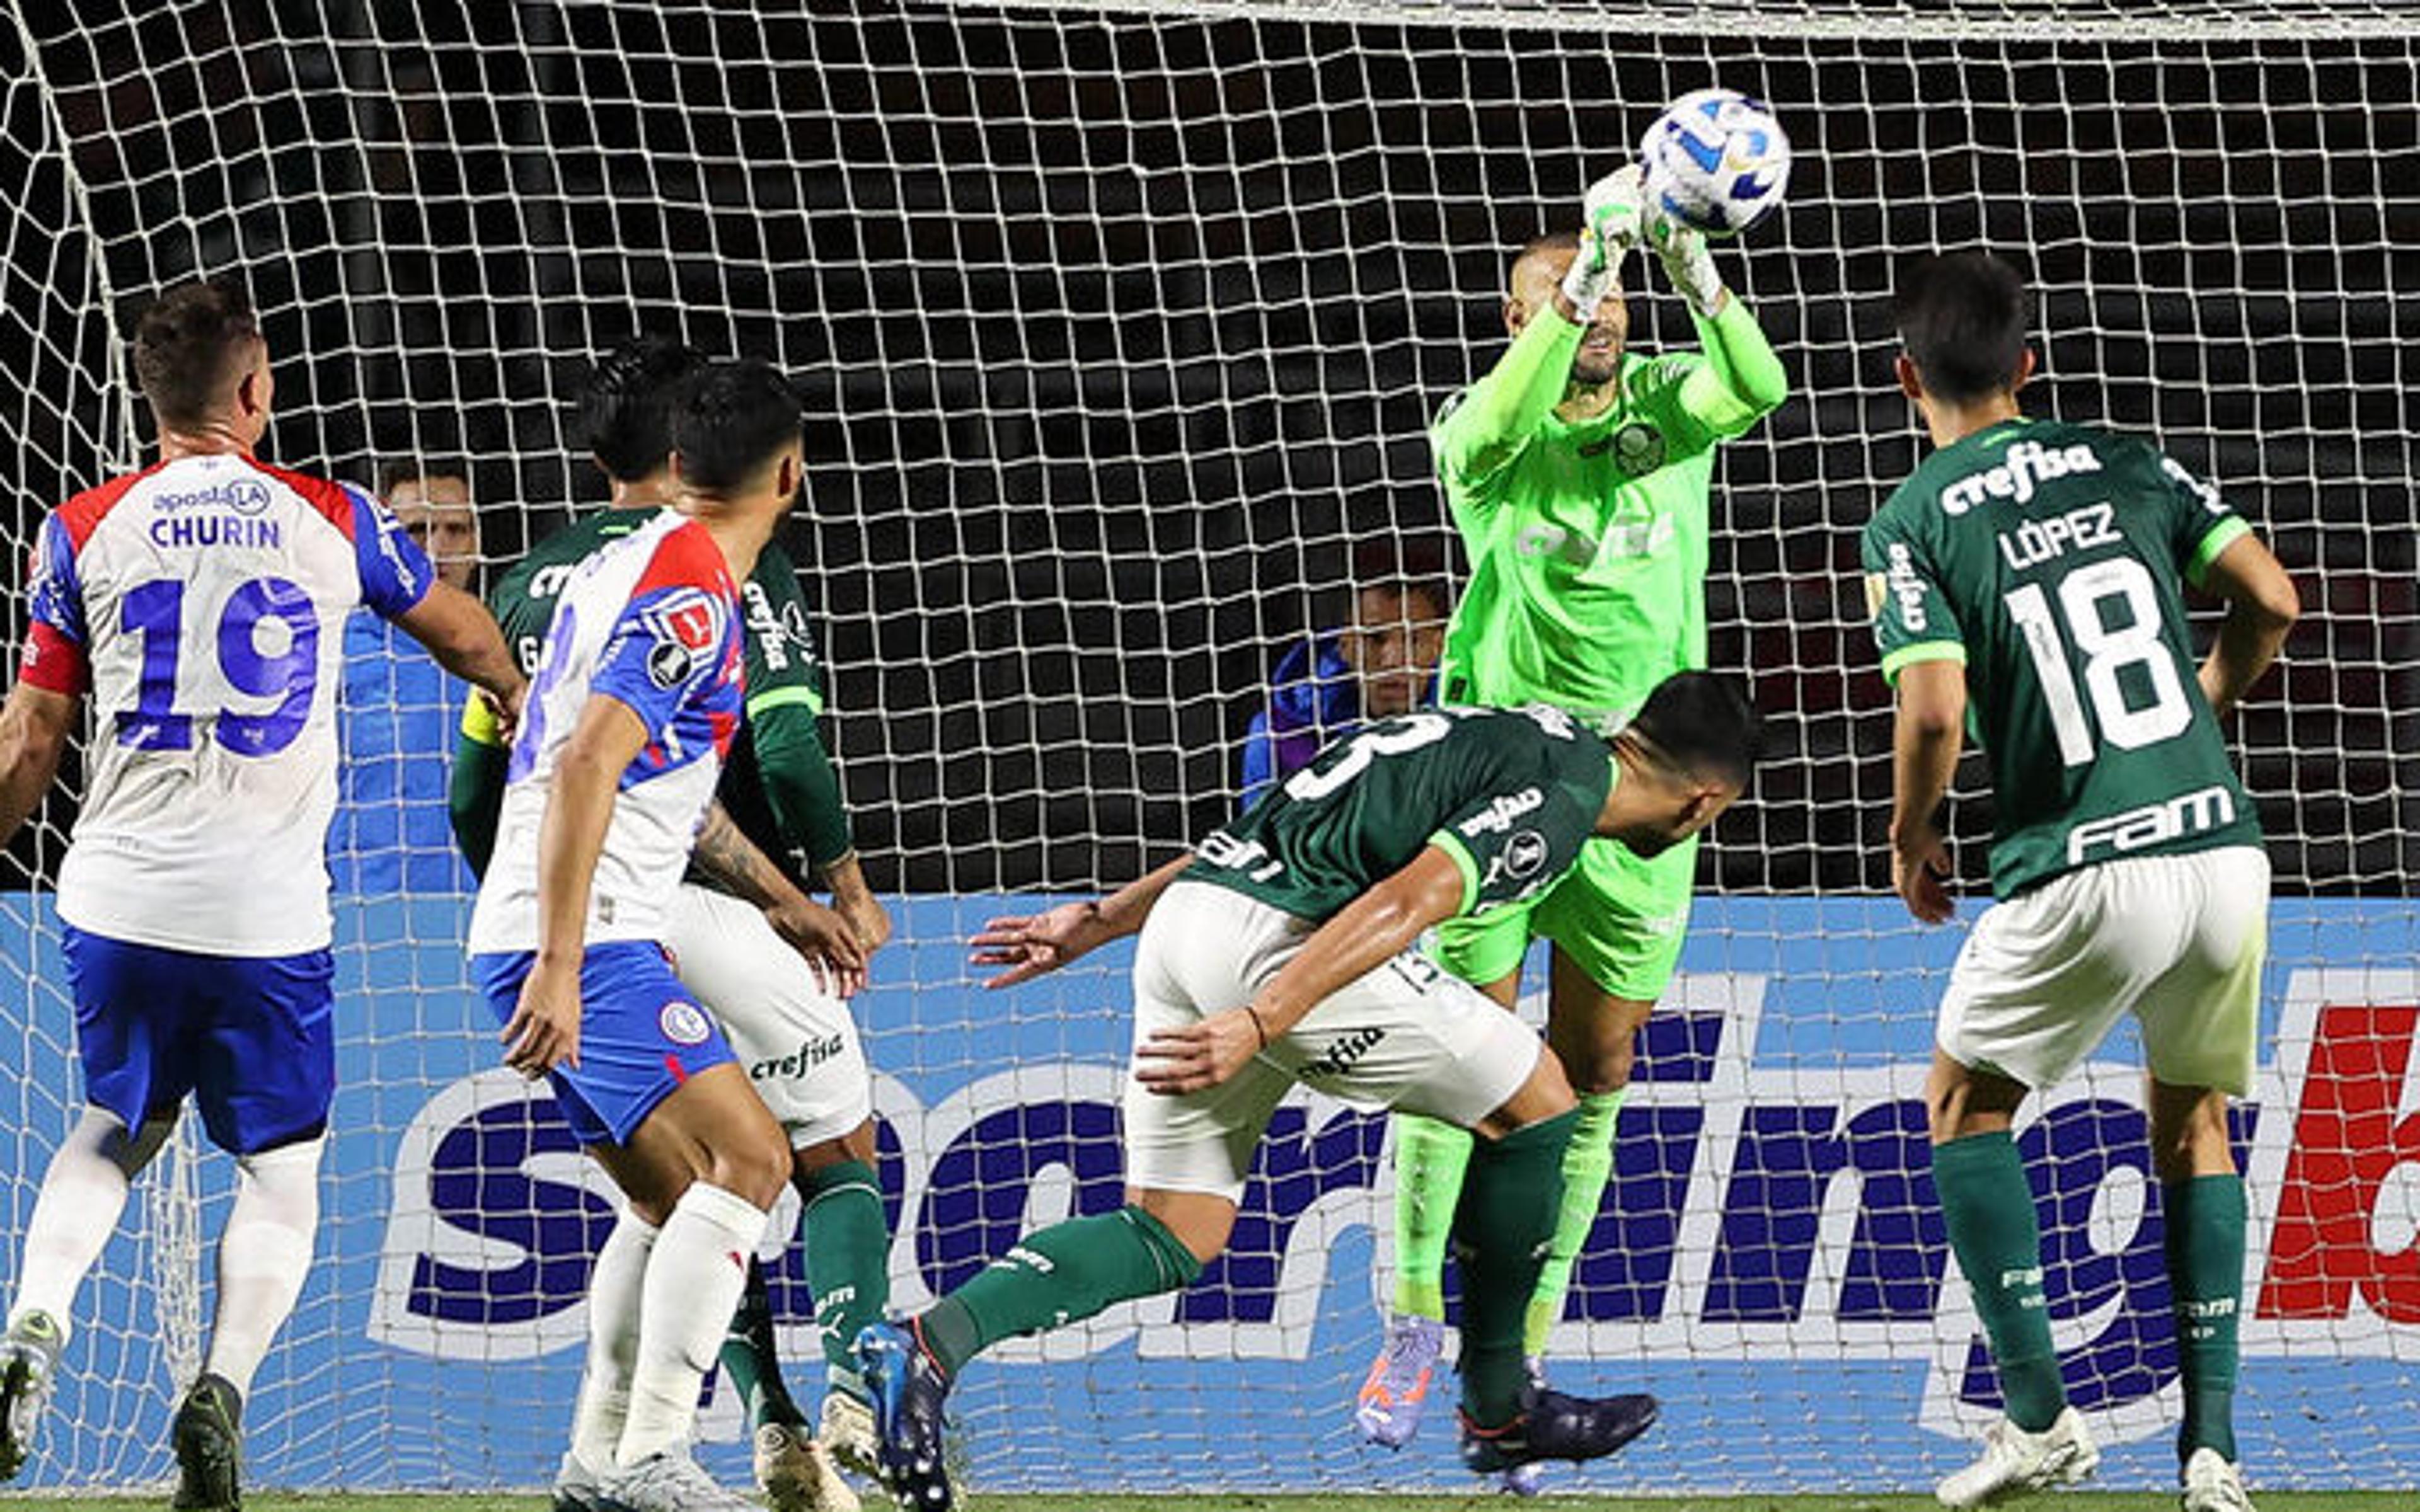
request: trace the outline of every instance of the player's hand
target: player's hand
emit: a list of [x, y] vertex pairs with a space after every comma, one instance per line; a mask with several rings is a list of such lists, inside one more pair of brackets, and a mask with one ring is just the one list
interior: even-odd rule
[[579, 967], [535, 965], [522, 984], [514, 1013], [500, 1034], [507, 1065], [530, 1079], [535, 1080], [560, 1065], [578, 1066], [581, 1016]]
[[1644, 214], [1644, 238], [1664, 269], [1668, 280], [1697, 315], [1712, 317], [1728, 293], [1703, 233], [1651, 208]]
[[1946, 885], [1954, 869], [1945, 840], [1934, 826], [1927, 823], [1892, 830], [1892, 874], [1894, 887], [1914, 918], [1927, 924], [1942, 924], [1953, 918], [1954, 903]]
[[809, 899], [802, 898], [764, 909], [765, 917], [783, 941], [824, 975], [830, 990], [842, 998], [855, 995], [866, 983], [866, 953], [855, 926], [839, 912]]
[[1222, 1011], [1181, 1028], [1158, 1030], [1138, 1047], [1136, 1079], [1153, 1093], [1173, 1097], [1210, 1088], [1226, 1082], [1258, 1055], [1266, 1040], [1250, 1008]]
[[970, 941], [971, 964], [996, 965], [1009, 968], [984, 982], [989, 990], [1013, 986], [1065, 965], [1114, 936], [1101, 920], [1097, 904], [1086, 902], [1063, 904], [1037, 916], [994, 918]]
[[1590, 186], [1584, 196], [1579, 253], [1566, 275], [1561, 290], [1577, 320], [1586, 323], [1607, 294], [1619, 287], [1620, 262], [1640, 239], [1644, 203], [1643, 174], [1634, 163], [1603, 177]]
[[832, 907], [849, 925], [863, 953], [869, 957], [889, 940], [893, 928], [888, 913], [870, 890], [858, 887], [832, 892]]
[[514, 745], [529, 686], [525, 681], [519, 685], [509, 700], [483, 687], [473, 687], [471, 696], [479, 701], [489, 711], [494, 721], [499, 744], [506, 748]]

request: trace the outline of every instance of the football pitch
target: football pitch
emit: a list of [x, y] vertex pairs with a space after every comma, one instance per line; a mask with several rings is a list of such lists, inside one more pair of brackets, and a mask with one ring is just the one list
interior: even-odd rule
[[[1752, 1495], [1667, 1497], [1568, 1496], [1519, 1501], [1494, 1494], [1440, 1495], [1243, 1494], [1211, 1496], [1093, 1494], [1058, 1496], [967, 1494], [960, 1503], [970, 1512], [1479, 1512], [1489, 1508], [1532, 1512], [1938, 1512], [1930, 1495]], [[535, 1496], [453, 1494], [449, 1495], [256, 1495], [244, 1499], [249, 1512], [545, 1512], [548, 1501]], [[2407, 1512], [2414, 1501], [2412, 1491], [2257, 1492], [2261, 1512]], [[2172, 1512], [2177, 1501], [2173, 1492], [2067, 1492], [2003, 1504], [2064, 1512]], [[71, 1509], [157, 1504], [156, 1500], [0, 1497], [0, 1506]], [[887, 1504], [867, 1499], [869, 1512]]]

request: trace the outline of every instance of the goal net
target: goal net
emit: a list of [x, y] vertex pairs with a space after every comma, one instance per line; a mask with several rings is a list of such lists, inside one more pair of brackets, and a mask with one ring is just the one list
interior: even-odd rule
[[[24, 188], [7, 207], [0, 528], [20, 562], [42, 510], [135, 460], [148, 440], [113, 331], [136, 302], [185, 275], [240, 273], [263, 307], [278, 376], [273, 459], [369, 483], [392, 458], [464, 479], [489, 570], [602, 493], [566, 409], [591, 356], [641, 328], [783, 362], [810, 395], [810, 487], [792, 540], [832, 671], [829, 726], [866, 866], [900, 926], [859, 1007], [879, 1082], [898, 1299], [910, 1305], [966, 1277], [1028, 1226], [1120, 1200], [1115, 1116], [1127, 1013], [1119, 955], [1006, 995], [981, 992], [961, 943], [987, 917], [1130, 879], [1218, 821], [1241, 791], [1244, 733], [1278, 678], [1296, 702], [1351, 691], [1315, 654], [1373, 581], [1460, 571], [1424, 434], [1432, 413], [1501, 350], [1505, 261], [1628, 154], [1661, 102], [1715, 81], [1772, 102], [1798, 150], [1787, 208], [1716, 255], [1783, 357], [1790, 402], [1720, 454], [1707, 593], [1714, 665], [1749, 674], [1779, 752], [1706, 849], [1683, 971], [1650, 1028], [1605, 1209], [1551, 1350], [1559, 1383], [1663, 1396], [1656, 1432], [1579, 1484], [1652, 1489], [1918, 1488], [1960, 1459], [1998, 1399], [1929, 1183], [1920, 1094], [1932, 1008], [1963, 929], [1918, 930], [1885, 889], [1889, 715], [1865, 622], [1857, 530], [1919, 455], [1883, 301], [1904, 254], [1983, 242], [2014, 255], [2039, 288], [2037, 411], [2138, 431], [2223, 486], [2294, 570], [2307, 610], [2285, 661], [2232, 728], [2278, 873], [2258, 1087], [2236, 1119], [2254, 1209], [2240, 1415], [2256, 1485], [2407, 1487], [2420, 1480], [2420, 980], [2412, 893], [2420, 774], [2420, 617], [2412, 253], [2420, 239], [2420, 56], [2391, 5], [1957, 3], [945, 5], [314, 1], [12, 3], [0, 42], [0, 184]], [[260, 1485], [534, 1486], [551, 1475], [574, 1397], [587, 1269], [612, 1211], [548, 1098], [504, 1072], [459, 956], [467, 900], [444, 848], [441, 744], [452, 694], [368, 693], [349, 675], [338, 933], [343, 1051], [318, 1262], [245, 1415]], [[1347, 1413], [1381, 1324], [1390, 1182], [1382, 1119], [1309, 1097], [1280, 1111], [1229, 1255], [1189, 1291], [999, 1351], [956, 1394], [971, 1480], [988, 1489], [1459, 1485], [1449, 1412], [1401, 1456], [1358, 1447]], [[2069, 1389], [2110, 1440], [2113, 1484], [2165, 1484], [2178, 1371], [2132, 1048], [2123, 1034], [2020, 1126], [2049, 1245], [2046, 1283]], [[228, 1170], [188, 1148], [155, 1174], [87, 1290], [33, 1484], [115, 1488], [165, 1473], [165, 1418], [196, 1357]], [[50, 887], [73, 813], [72, 780], [11, 848], [0, 992], [0, 1230], [8, 1267], [78, 1091]], [[1694, 340], [1659, 274], [1632, 265], [1633, 343], [1652, 352]], [[797, 1248], [777, 1268], [793, 1378], [818, 1382]], [[735, 1409], [718, 1389], [706, 1415], [716, 1469], [741, 1473]], [[1965, 890], [1979, 900], [1987, 812], [1956, 806]]]

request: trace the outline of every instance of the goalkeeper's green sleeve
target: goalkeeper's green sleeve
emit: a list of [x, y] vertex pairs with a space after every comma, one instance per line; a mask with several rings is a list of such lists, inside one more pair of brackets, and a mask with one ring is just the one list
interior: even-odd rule
[[1707, 362], [1682, 387], [1681, 403], [1691, 417], [1719, 438], [1737, 437], [1787, 398], [1787, 375], [1778, 356], [1742, 300], [1734, 292], [1712, 318], [1692, 314]]
[[840, 786], [811, 705], [799, 701], [783, 701], [750, 709], [750, 733], [766, 798], [784, 841], [818, 870], [850, 853], [852, 842]]
[[1535, 433], [1568, 390], [1572, 363], [1586, 328], [1566, 319], [1553, 307], [1539, 308], [1491, 371], [1466, 392], [1460, 402], [1440, 418], [1434, 432], [1438, 462], [1450, 478], [1471, 482], [1501, 469]]

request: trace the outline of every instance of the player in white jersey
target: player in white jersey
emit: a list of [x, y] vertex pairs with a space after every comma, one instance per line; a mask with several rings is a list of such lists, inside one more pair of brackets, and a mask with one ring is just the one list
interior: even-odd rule
[[347, 615], [364, 604], [418, 638], [449, 671], [514, 703], [524, 681], [479, 601], [444, 584], [394, 518], [365, 491], [264, 465], [251, 455], [268, 424], [274, 380], [249, 300], [231, 283], [172, 287], [139, 320], [133, 365], [158, 426], [159, 461], [70, 499], [40, 526], [30, 569], [31, 634], [0, 719], [0, 842], [15, 832], [50, 785], [82, 704], [90, 702], [86, 791], [56, 893], [88, 1108], [51, 1162], [28, 1231], [0, 1354], [0, 1480], [21, 1469], [70, 1325], [73, 1297], [117, 1225], [132, 1177], [156, 1153], [193, 1092], [210, 1140], [238, 1159], [238, 1192], [220, 1243], [216, 1314], [204, 1372], [182, 1401], [172, 1430], [182, 1509], [238, 1505], [241, 1399], [308, 1271], [317, 1219], [317, 1172], [334, 1084], [332, 925], [324, 849], [335, 795], [334, 703]]
[[786, 382], [764, 363], [711, 366], [690, 389], [674, 424], [678, 505], [582, 560], [560, 596], [513, 753], [496, 839], [470, 931], [473, 970], [504, 1026], [508, 1063], [529, 1074], [549, 1073], [572, 1131], [627, 1195], [631, 1217], [655, 1230], [635, 1287], [637, 1313], [625, 1414], [603, 1495], [635, 1512], [714, 1512], [749, 1506], [710, 1481], [687, 1453], [697, 1398], [791, 1165], [788, 1144], [713, 1018], [675, 976], [664, 946], [678, 885], [742, 711], [743, 612], [737, 594], [803, 476], [799, 402]]

